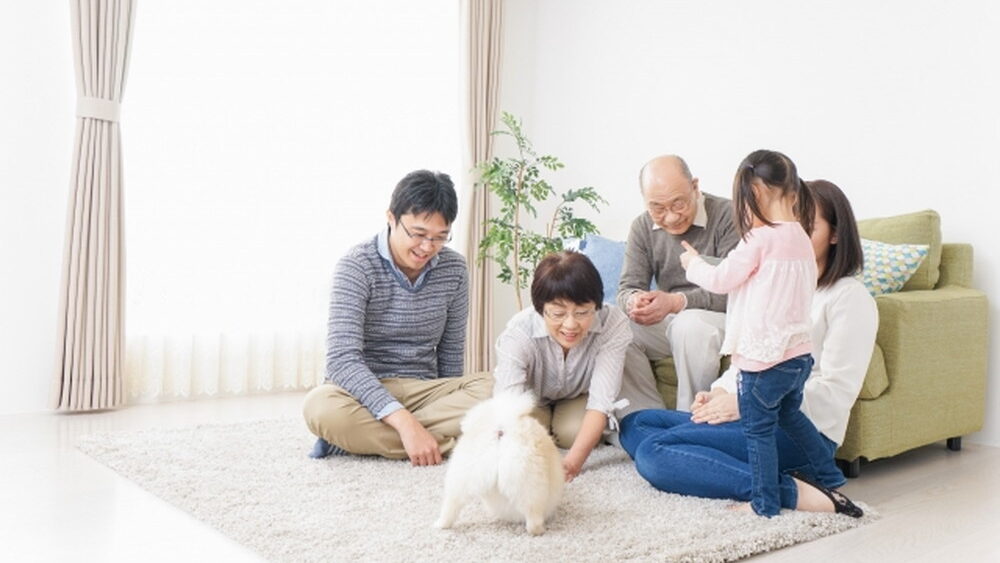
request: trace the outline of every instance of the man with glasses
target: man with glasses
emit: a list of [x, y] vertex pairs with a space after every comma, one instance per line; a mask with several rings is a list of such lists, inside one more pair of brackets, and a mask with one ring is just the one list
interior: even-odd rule
[[310, 457], [318, 458], [346, 453], [410, 460], [413, 465], [437, 465], [454, 446], [465, 411], [491, 394], [493, 381], [489, 373], [463, 375], [464, 347], [468, 305], [468, 275], [464, 257], [444, 245], [451, 240], [451, 226], [457, 214], [457, 198], [451, 179], [445, 174], [421, 170], [406, 175], [395, 187], [387, 214], [387, 228], [350, 250], [336, 265], [331, 291], [326, 356], [326, 382], [312, 390], [305, 399], [304, 416], [311, 431], [318, 437]]
[[726, 297], [710, 293], [687, 281], [679, 257], [684, 251], [680, 243], [685, 240], [703, 256], [723, 258], [738, 244], [739, 236], [733, 224], [732, 204], [730, 200], [701, 192], [685, 161], [677, 155], [663, 155], [650, 160], [641, 168], [639, 184], [647, 211], [633, 221], [628, 238], [616, 302], [631, 318], [634, 341], [627, 354], [625, 381], [649, 381], [654, 379], [650, 361], [672, 356], [677, 374], [677, 410], [689, 411], [697, 391], [707, 390], [719, 374], [721, 344], [724, 336]]

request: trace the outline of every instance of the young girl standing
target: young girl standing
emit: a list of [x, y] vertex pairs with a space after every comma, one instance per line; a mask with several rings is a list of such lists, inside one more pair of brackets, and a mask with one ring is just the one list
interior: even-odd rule
[[[689, 280], [714, 293], [729, 294], [723, 354], [732, 354], [732, 363], [739, 368], [738, 402], [742, 428], [746, 438], [752, 485], [750, 507], [759, 515], [770, 517], [780, 513], [778, 457], [774, 431], [779, 425], [803, 450], [811, 466], [810, 474], [814, 476], [837, 470], [829, 451], [812, 422], [800, 410], [804, 385], [813, 365], [810, 310], [817, 279], [816, 260], [810, 238], [814, 214], [814, 201], [789, 157], [775, 151], [757, 150], [743, 160], [735, 176], [733, 191], [734, 214], [741, 241], [719, 265], [711, 266], [688, 244], [680, 258]], [[863, 512], [841, 493], [823, 488], [803, 473], [793, 476], [817, 488], [831, 498], [837, 512], [859, 517]]]

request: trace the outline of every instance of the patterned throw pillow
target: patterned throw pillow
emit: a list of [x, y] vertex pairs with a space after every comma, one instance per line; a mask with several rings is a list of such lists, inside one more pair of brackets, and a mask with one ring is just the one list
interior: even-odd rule
[[872, 296], [899, 291], [916, 271], [929, 251], [929, 245], [905, 244], [891, 244], [861, 238], [864, 260], [864, 264], [861, 272], [856, 276], [865, 286]]

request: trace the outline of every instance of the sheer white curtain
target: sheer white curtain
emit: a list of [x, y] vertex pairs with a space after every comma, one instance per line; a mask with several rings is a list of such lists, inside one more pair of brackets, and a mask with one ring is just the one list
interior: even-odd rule
[[325, 323], [330, 275], [336, 260], [350, 247], [382, 229], [392, 187], [405, 173], [418, 168], [439, 169], [457, 178], [461, 172], [459, 3], [455, 0], [358, 2], [289, 0], [179, 0], [144, 3], [134, 46], [127, 125], [130, 192], [126, 201], [129, 252], [126, 387], [131, 401], [141, 401], [307, 388], [323, 379]]

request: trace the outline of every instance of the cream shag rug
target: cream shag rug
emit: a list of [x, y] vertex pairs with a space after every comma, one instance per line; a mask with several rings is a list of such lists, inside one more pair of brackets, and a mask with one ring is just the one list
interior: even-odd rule
[[861, 521], [835, 515], [786, 511], [771, 520], [726, 509], [730, 502], [668, 494], [655, 490], [638, 475], [624, 451], [607, 446], [595, 450], [578, 479], [567, 486], [562, 504], [541, 537], [528, 536], [522, 525], [494, 521], [478, 501], [466, 507], [452, 530], [433, 529], [442, 498], [445, 467], [414, 468], [405, 462], [347, 456], [313, 460], [306, 455], [314, 440], [300, 420], [287, 419], [177, 429], [89, 435], [77, 447], [136, 483], [273, 561], [347, 561], [375, 559], [389, 561], [594, 561], [598, 560], [729, 561], [826, 536], [866, 524], [877, 517], [868, 506]]

